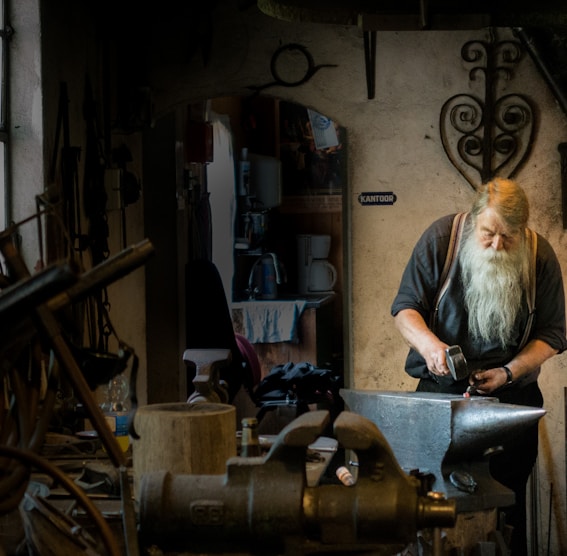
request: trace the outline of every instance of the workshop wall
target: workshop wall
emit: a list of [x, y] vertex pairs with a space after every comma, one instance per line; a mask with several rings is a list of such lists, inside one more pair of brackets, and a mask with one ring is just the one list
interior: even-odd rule
[[[474, 191], [446, 157], [439, 135], [439, 117], [442, 106], [453, 94], [477, 91], [478, 83], [471, 82], [466, 65], [460, 57], [461, 46], [470, 39], [490, 40], [487, 30], [450, 32], [378, 32], [375, 99], [367, 99], [362, 32], [356, 27], [284, 22], [268, 18], [252, 7], [242, 11], [229, 0], [215, 4], [211, 37], [202, 36], [202, 42], [185, 40], [200, 29], [188, 25], [184, 37], [170, 32], [180, 27], [174, 10], [166, 12], [153, 29], [150, 78], [156, 121], [195, 101], [233, 94], [250, 94], [253, 88], [272, 83], [269, 59], [281, 44], [300, 43], [309, 50], [316, 64], [337, 65], [320, 69], [304, 84], [296, 88], [270, 86], [263, 93], [316, 108], [349, 130], [349, 179], [346, 245], [350, 290], [344, 305], [348, 323], [348, 385], [360, 389], [413, 390], [416, 383], [402, 372], [407, 348], [395, 329], [389, 311], [404, 265], [418, 236], [433, 219], [446, 213], [468, 208]], [[565, 139], [565, 117], [529, 57], [522, 59], [506, 89], [528, 95], [536, 105], [537, 131], [531, 155], [516, 177], [524, 185], [532, 205], [532, 226], [545, 235], [556, 249], [563, 268], [567, 268], [566, 236], [562, 228], [560, 166], [557, 145]], [[78, 107], [82, 97], [85, 72], [101, 87], [97, 52], [89, 50], [94, 42], [88, 20], [69, 21], [71, 2], [56, 2], [45, 9], [42, 70], [44, 160], [48, 161], [55, 124], [57, 91], [60, 81], [68, 81], [73, 105], [73, 140], [80, 141], [83, 128]], [[541, 424], [541, 454], [538, 465], [536, 501], [542, 509], [538, 530], [542, 542], [551, 526], [552, 554], [566, 553], [564, 390], [567, 385], [566, 356], [562, 355], [545, 364], [541, 382], [548, 413]], [[120, 281], [120, 293], [112, 297], [112, 316], [120, 333], [142, 355], [140, 397], [143, 401], [145, 332], [143, 272]], [[357, 196], [366, 191], [393, 192], [398, 200], [392, 205], [361, 206]], [[142, 204], [131, 209], [129, 236], [133, 242], [143, 237]], [[126, 138], [113, 137], [114, 143], [123, 139], [133, 146], [135, 160], [141, 156], [138, 133]], [[120, 248], [120, 227], [112, 225], [113, 250]], [[30, 179], [18, 175], [18, 189], [31, 191]], [[29, 200], [18, 205], [23, 216], [30, 208]], [[21, 162], [27, 153], [23, 147], [18, 150]], [[507, 30], [498, 30], [499, 37], [511, 34]], [[33, 91], [39, 90], [32, 76]], [[550, 517], [542, 510], [550, 507]], [[29, 143], [38, 141], [35, 133]]]

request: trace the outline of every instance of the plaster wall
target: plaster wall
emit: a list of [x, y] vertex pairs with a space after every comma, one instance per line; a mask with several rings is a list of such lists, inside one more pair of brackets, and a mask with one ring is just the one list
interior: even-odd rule
[[[472, 82], [459, 52], [467, 40], [490, 40], [489, 30], [464, 31], [380, 32], [377, 37], [376, 98], [367, 99], [362, 32], [359, 28], [307, 23], [290, 23], [273, 20], [249, 9], [245, 14], [226, 3], [214, 12], [214, 30], [209, 61], [205, 66], [196, 50], [190, 60], [163, 59], [154, 67], [153, 78], [160, 86], [155, 95], [157, 115], [186, 103], [222, 95], [251, 93], [253, 87], [273, 83], [270, 71], [270, 57], [279, 46], [295, 42], [307, 47], [316, 64], [337, 64], [335, 68], [320, 68], [307, 83], [295, 88], [272, 86], [262, 93], [305, 104], [329, 116], [347, 128], [349, 139], [349, 188], [347, 194], [347, 258], [350, 262], [350, 297], [346, 300], [350, 359], [348, 381], [351, 388], [413, 391], [417, 383], [402, 371], [407, 348], [394, 327], [389, 311], [404, 266], [418, 236], [433, 219], [450, 212], [467, 209], [473, 197], [473, 188], [452, 165], [442, 147], [439, 131], [439, 115], [444, 102], [457, 93], [479, 94], [479, 82]], [[561, 224], [560, 161], [556, 146], [565, 139], [565, 116], [527, 55], [514, 69], [513, 79], [503, 85], [505, 92], [518, 92], [531, 98], [536, 106], [537, 131], [531, 155], [516, 177], [525, 186], [532, 208], [531, 225], [546, 236], [556, 250], [562, 266], [567, 269], [566, 236]], [[549, 531], [554, 554], [566, 553], [564, 391], [567, 386], [567, 356], [561, 354], [545, 364], [541, 380], [547, 414], [541, 423], [541, 454], [539, 459], [534, 507], [542, 510], [535, 531], [543, 541]], [[361, 206], [357, 199], [363, 191], [392, 191], [398, 198], [393, 206]], [[509, 29], [496, 31], [495, 39], [513, 38]]]
[[[10, 189], [7, 206], [7, 221], [19, 223], [36, 213], [36, 197], [50, 187], [61, 184], [61, 152], [64, 146], [62, 129], [56, 141], [61, 84], [67, 87], [70, 146], [78, 148], [77, 167], [77, 202], [81, 216], [79, 232], [87, 234], [89, 223], [84, 212], [83, 184], [85, 176], [86, 123], [83, 111], [87, 77], [91, 84], [99, 125], [103, 117], [103, 93], [101, 37], [97, 33], [97, 14], [85, 5], [64, 1], [41, 6], [39, 0], [21, 0], [10, 4], [9, 22], [14, 31], [10, 44], [9, 115]], [[111, 323], [121, 341], [132, 347], [140, 360], [140, 385], [145, 383], [145, 308], [142, 301], [145, 288], [143, 269], [138, 269], [108, 287], [108, 309]], [[115, 255], [127, 246], [143, 240], [143, 200], [126, 208], [124, 221], [119, 210], [108, 211], [109, 257]], [[28, 267], [32, 273], [41, 255], [36, 222], [32, 220], [18, 228], [22, 251]], [[113, 135], [111, 148], [126, 144], [132, 153], [133, 162], [127, 168], [139, 177], [141, 161], [141, 135]], [[74, 253], [82, 272], [91, 268], [90, 252]], [[118, 346], [116, 336], [109, 335], [109, 351], [115, 353]], [[51, 171], [54, 154], [56, 163], [52, 179]]]
[[[8, 178], [13, 185], [7, 196], [5, 215], [7, 224], [20, 222], [35, 212], [35, 195], [43, 190], [44, 174], [42, 151], [43, 146], [42, 93], [40, 11], [37, 0], [22, 0], [17, 9], [11, 10], [9, 21], [13, 28], [18, 30], [10, 41], [11, 64], [19, 70], [10, 74], [8, 91], [10, 108], [8, 120], [11, 156], [8, 161]], [[35, 225], [24, 225], [17, 229], [22, 243], [27, 264], [32, 268], [38, 259], [38, 242]]]

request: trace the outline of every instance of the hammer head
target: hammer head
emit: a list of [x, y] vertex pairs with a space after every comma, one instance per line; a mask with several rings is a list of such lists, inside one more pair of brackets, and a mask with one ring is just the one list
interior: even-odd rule
[[448, 367], [454, 380], [458, 381], [467, 377], [469, 373], [466, 360], [459, 345], [454, 345], [445, 349], [446, 361]]

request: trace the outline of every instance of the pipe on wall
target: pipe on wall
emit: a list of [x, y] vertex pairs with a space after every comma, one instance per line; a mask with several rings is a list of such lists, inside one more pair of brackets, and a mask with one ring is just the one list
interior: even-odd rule
[[564, 93], [562, 88], [550, 71], [542, 56], [540, 49], [536, 44], [535, 37], [523, 28], [519, 27], [513, 29], [514, 33], [522, 43], [533, 60], [536, 66], [553, 93], [565, 114], [567, 115], [567, 98]]

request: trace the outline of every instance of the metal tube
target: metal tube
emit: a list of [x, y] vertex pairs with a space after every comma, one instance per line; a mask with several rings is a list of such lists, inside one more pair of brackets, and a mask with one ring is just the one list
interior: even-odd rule
[[82, 275], [77, 283], [61, 294], [55, 297], [48, 302], [48, 306], [51, 311], [56, 311], [62, 308], [71, 302], [75, 302], [85, 298], [94, 291], [100, 289], [126, 275], [146, 262], [155, 252], [153, 245], [149, 240], [146, 239], [136, 244], [123, 250], [116, 255], [99, 264]]
[[64, 264], [49, 267], [26, 279], [20, 281], [3, 289], [0, 298], [0, 320], [3, 326], [14, 328], [14, 319], [25, 319], [36, 306], [57, 295], [77, 281], [77, 276], [68, 263]]
[[563, 93], [561, 88], [549, 70], [542, 58], [541, 54], [534, 41], [534, 37], [527, 32], [524, 28], [516, 27], [513, 30], [514, 34], [518, 37], [526, 49], [545, 80], [552, 91], [565, 114], [567, 114], [567, 98]]
[[432, 556], [443, 556], [442, 537], [442, 532], [439, 527], [435, 527], [432, 532], [433, 534], [432, 552]]

